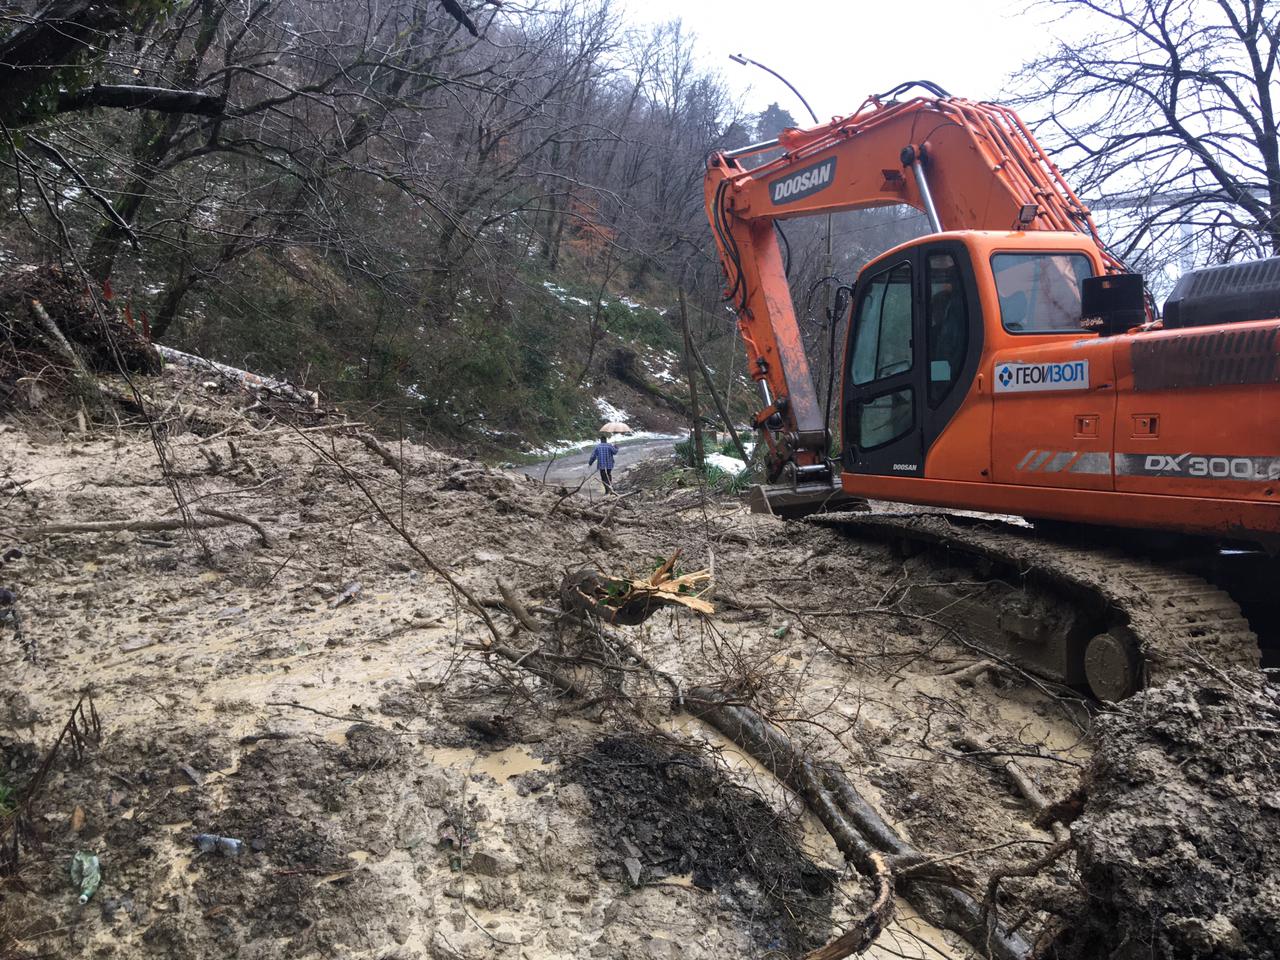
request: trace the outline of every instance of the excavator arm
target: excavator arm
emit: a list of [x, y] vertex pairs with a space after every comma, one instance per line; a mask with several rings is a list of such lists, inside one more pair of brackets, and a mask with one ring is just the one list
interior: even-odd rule
[[[1107, 254], [1088, 211], [1020, 119], [1008, 108], [951, 97], [932, 84], [907, 84], [868, 100], [853, 114], [810, 129], [786, 129], [778, 139], [710, 156], [704, 183], [706, 207], [727, 279], [726, 297], [736, 311], [752, 377], [758, 382], [764, 403], [755, 420], [768, 449], [767, 472], [769, 481], [831, 481], [826, 420], [808, 366], [774, 226], [776, 221], [796, 217], [903, 203], [925, 212], [933, 230], [1027, 230], [1078, 231], [1092, 238], [1111, 272], [1124, 271], [1118, 260]], [[743, 162], [778, 149], [782, 154], [750, 170]], [[932, 94], [901, 101], [894, 99], [916, 85]]]

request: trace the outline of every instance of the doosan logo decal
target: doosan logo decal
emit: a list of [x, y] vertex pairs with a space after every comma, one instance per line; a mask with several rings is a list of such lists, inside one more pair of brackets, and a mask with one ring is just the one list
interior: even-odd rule
[[995, 392], [1024, 392], [1062, 390], [1088, 390], [1090, 383], [1088, 360], [1078, 360], [1065, 362], [1036, 364], [1024, 363], [998, 363], [995, 369]]
[[769, 186], [772, 202], [776, 205], [786, 204], [805, 198], [830, 186], [833, 181], [836, 159], [832, 157], [824, 161], [787, 176], [771, 182]]

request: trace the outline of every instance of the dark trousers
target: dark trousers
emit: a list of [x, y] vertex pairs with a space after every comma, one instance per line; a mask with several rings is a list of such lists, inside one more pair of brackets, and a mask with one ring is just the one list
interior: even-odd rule
[[612, 492], [613, 488], [612, 483], [612, 469], [600, 469], [599, 472], [602, 483], [607, 491]]

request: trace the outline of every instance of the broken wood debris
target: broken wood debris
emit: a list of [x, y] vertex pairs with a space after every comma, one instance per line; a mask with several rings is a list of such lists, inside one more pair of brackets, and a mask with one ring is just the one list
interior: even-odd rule
[[196, 369], [208, 370], [250, 389], [265, 391], [281, 398], [313, 408], [319, 405], [319, 395], [313, 391], [305, 390], [285, 381], [257, 374], [161, 345], [155, 345], [158, 352], [168, 362]]
[[[996, 762], [1023, 798], [1027, 800], [1032, 808], [1036, 824], [1050, 830], [1057, 841], [1069, 839], [1069, 829], [1053, 818], [1045, 819], [1046, 811], [1050, 810], [1051, 804], [1030, 776], [1016, 760], [1006, 756]], [[970, 753], [987, 755], [994, 759], [1000, 755], [985, 735], [966, 734], [958, 740], [958, 745]]]
[[704, 615], [715, 613], [715, 606], [703, 598], [711, 582], [710, 570], [704, 569], [682, 574], [676, 574], [676, 563], [680, 555], [678, 550], [651, 574], [640, 578], [614, 576], [587, 569], [570, 573], [563, 579], [560, 590], [561, 601], [565, 609], [585, 613], [611, 624], [633, 625], [642, 622], [663, 606], [681, 606]]

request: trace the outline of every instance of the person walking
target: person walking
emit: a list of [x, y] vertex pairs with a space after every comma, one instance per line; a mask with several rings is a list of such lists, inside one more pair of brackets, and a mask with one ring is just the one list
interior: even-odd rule
[[609, 442], [607, 435], [601, 433], [599, 441], [594, 447], [587, 465], [595, 464], [599, 471], [601, 480], [606, 492], [613, 493], [612, 473], [618, 448]]

